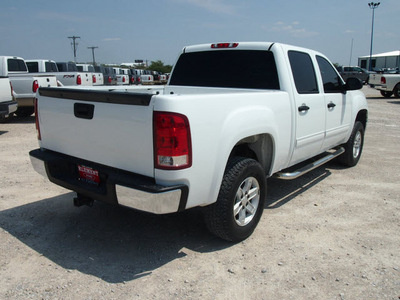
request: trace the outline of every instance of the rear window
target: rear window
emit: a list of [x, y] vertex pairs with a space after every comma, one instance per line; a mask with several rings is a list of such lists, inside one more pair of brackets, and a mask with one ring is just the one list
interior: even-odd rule
[[210, 51], [187, 53], [183, 53], [180, 57], [175, 67], [169, 85], [192, 86], [214, 87], [233, 88], [264, 89], [280, 89], [279, 81], [274, 57], [272, 52], [268, 51], [246, 50], [220, 50], [216, 51]]
[[8, 71], [16, 72], [23, 71], [21, 72], [26, 72], [27, 70], [27, 68], [24, 61], [19, 59], [8, 59], [7, 64], [8, 62]]
[[58, 72], [57, 65], [53, 62], [45, 62], [45, 66], [46, 72]]
[[26, 64], [30, 73], [35, 73], [39, 72], [38, 69], [38, 62], [26, 62]]

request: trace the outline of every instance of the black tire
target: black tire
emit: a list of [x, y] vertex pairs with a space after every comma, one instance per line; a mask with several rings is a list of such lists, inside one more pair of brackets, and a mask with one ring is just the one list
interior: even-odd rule
[[386, 98], [390, 98], [392, 96], [393, 92], [385, 91], [380, 91], [381, 95]]
[[[224, 174], [218, 197], [216, 202], [205, 209], [205, 222], [210, 232], [219, 237], [225, 240], [233, 242], [238, 242], [247, 238], [252, 234], [260, 219], [264, 209], [266, 194], [266, 177], [263, 169], [259, 163], [252, 159], [240, 157], [235, 157], [229, 161]], [[251, 190], [253, 197], [248, 197]], [[239, 195], [242, 195], [241, 199]]]
[[348, 167], [356, 166], [361, 156], [364, 142], [364, 136], [365, 130], [363, 125], [361, 122], [357, 121], [354, 126], [352, 133], [347, 143], [342, 145], [345, 149], [345, 153], [344, 153], [338, 157], [339, 162], [344, 165]]
[[16, 112], [14, 113], [19, 117], [27, 117], [31, 116], [34, 112], [34, 107], [18, 107]]
[[393, 91], [394, 97], [396, 98], [400, 98], [400, 83], [398, 83], [395, 87]]

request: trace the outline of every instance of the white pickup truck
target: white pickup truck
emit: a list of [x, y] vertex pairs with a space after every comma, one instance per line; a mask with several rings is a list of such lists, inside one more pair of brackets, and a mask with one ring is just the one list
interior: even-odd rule
[[371, 87], [376, 89], [380, 91], [381, 95], [384, 97], [391, 97], [393, 94], [395, 98], [400, 98], [400, 74], [381, 74], [375, 73], [377, 74], [372, 74], [370, 75], [369, 84]]
[[12, 87], [12, 85], [8, 77], [0, 76], [0, 122], [4, 120], [14, 113], [17, 109], [17, 103], [14, 99]]
[[117, 67], [113, 67], [113, 69], [116, 75], [117, 79], [117, 85], [129, 85], [129, 75], [125, 74], [124, 69]]
[[11, 82], [15, 99], [18, 103], [18, 107], [15, 114], [21, 117], [26, 117], [31, 115], [34, 111], [34, 100], [36, 96], [36, 92], [39, 87], [57, 87], [57, 81], [56, 76], [39, 74], [33, 75], [28, 73], [28, 70], [24, 59], [20, 57], [8, 56], [0, 56], [0, 76], [8, 77]]
[[[210, 231], [225, 240], [238, 241], [245, 239], [253, 232], [264, 210], [266, 195], [266, 178], [274, 175], [283, 179], [293, 179], [336, 157], [346, 166], [356, 166], [361, 156], [367, 119], [367, 104], [360, 79], [349, 78], [345, 84], [326, 56], [314, 51], [283, 44], [262, 42], [244, 42], [195, 45], [184, 48], [175, 65], [168, 86], [131, 86], [109, 90], [105, 88], [40, 88], [37, 103], [37, 128], [40, 148], [29, 152], [35, 170], [57, 184], [77, 192], [74, 205], [90, 204], [97, 200], [158, 214], [172, 213], [195, 207], [203, 207], [206, 224]], [[237, 77], [238, 68], [243, 73]]]
[[87, 72], [91, 74], [92, 76], [92, 82], [94, 86], [100, 85], [104, 85], [104, 77], [102, 72], [97, 72], [92, 64], [78, 64], [80, 63], [76, 64], [76, 65], [79, 71], [83, 72]]

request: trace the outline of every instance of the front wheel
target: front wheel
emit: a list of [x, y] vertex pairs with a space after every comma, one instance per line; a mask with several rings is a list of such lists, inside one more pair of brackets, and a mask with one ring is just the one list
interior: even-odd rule
[[345, 152], [341, 155], [338, 158], [341, 163], [346, 166], [351, 167], [356, 166], [361, 156], [362, 151], [364, 142], [364, 136], [365, 130], [363, 125], [361, 122], [357, 121], [354, 126], [352, 133], [347, 143], [343, 145]]
[[213, 204], [206, 208], [205, 215], [205, 222], [210, 232], [223, 239], [228, 241], [237, 242], [241, 241], [249, 237], [256, 227], [263, 213], [266, 195], [266, 177], [263, 169], [259, 163], [252, 159], [240, 157], [235, 157], [228, 162], [224, 175], [216, 203]]

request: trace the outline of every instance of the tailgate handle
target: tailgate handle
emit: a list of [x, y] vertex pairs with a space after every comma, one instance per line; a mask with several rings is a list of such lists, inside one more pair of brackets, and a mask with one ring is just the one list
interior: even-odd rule
[[74, 103], [74, 113], [75, 117], [85, 119], [93, 119], [94, 111], [95, 106], [91, 104], [78, 103]]

